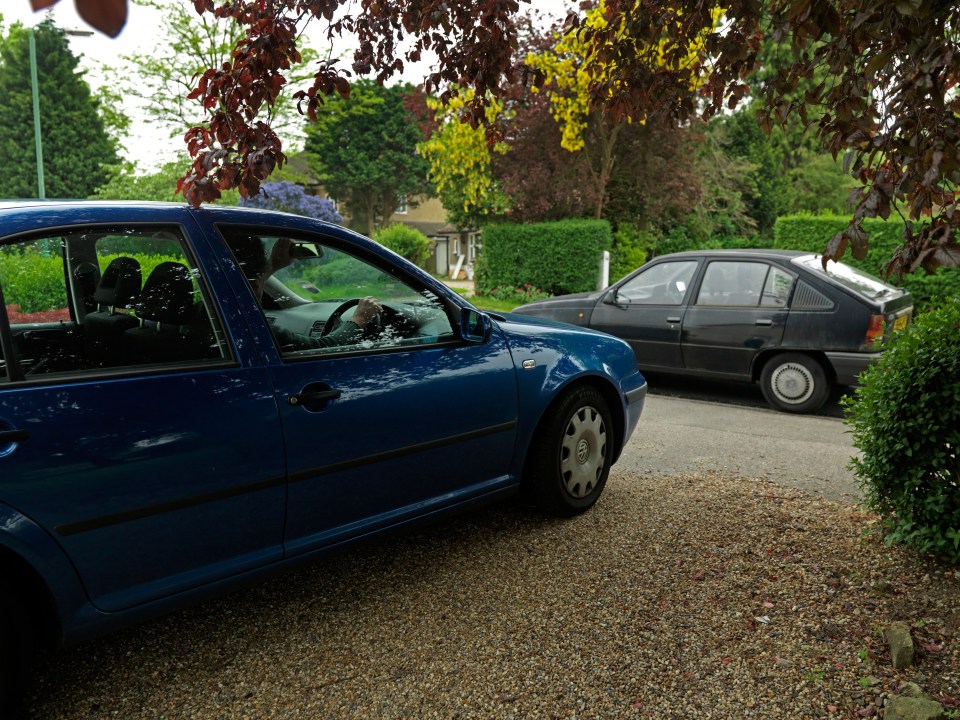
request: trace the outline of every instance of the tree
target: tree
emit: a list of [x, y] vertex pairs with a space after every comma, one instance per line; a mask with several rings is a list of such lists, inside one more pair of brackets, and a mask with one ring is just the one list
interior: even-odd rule
[[[583, 182], [590, 173], [589, 160], [583, 151], [572, 152], [563, 148], [561, 131], [550, 110], [550, 99], [543, 93], [526, 94], [522, 102], [514, 103], [514, 115], [504, 129], [504, 142], [508, 151], [492, 156], [493, 173], [508, 200], [510, 219], [515, 222], [540, 222], [592, 215], [597, 204], [595, 184]], [[478, 128], [472, 132], [482, 133], [482, 129]]]
[[[829, 243], [824, 258], [841, 258], [849, 246], [858, 258], [866, 254], [867, 238], [861, 227], [863, 218], [899, 212], [909, 218], [905, 242], [888, 266], [893, 272], [960, 264], [960, 248], [954, 235], [960, 224], [956, 192], [960, 177], [960, 96], [954, 91], [960, 76], [960, 8], [954, 3], [925, 0], [879, 3], [869, 0], [731, 0], [722, 4], [725, 19], [716, 27], [716, 5], [695, 0], [609, 0], [603, 26], [583, 24], [575, 13], [568, 18], [589, 50], [589, 62], [616, 72], [595, 74], [589, 88], [590, 105], [617, 117], [644, 118], [663, 111], [682, 121], [736, 107], [751, 91], [743, 80], [757, 68], [762, 44], [770, 38], [783, 44], [785, 59], [767, 93], [760, 120], [765, 129], [797, 112], [835, 156], [847, 152], [849, 167], [861, 184], [851, 225]], [[247, 34], [234, 50], [232, 63], [205, 71], [192, 94], [208, 112], [207, 121], [189, 132], [189, 148], [194, 161], [179, 188], [195, 204], [215, 198], [222, 189], [237, 187], [248, 196], [284, 157], [280, 140], [267, 124], [256, 119], [264, 105], [272, 105], [285, 83], [284, 73], [298, 60], [296, 19], [303, 17], [326, 22], [331, 35], [350, 33], [358, 39], [352, 71], [386, 81], [429, 49], [437, 55], [426, 83], [427, 92], [449, 82], [474, 90], [473, 101], [464, 109], [473, 123], [482, 124], [489, 96], [498, 96], [524, 72], [516, 57], [518, 0], [452, 0], [409, 3], [399, 0], [365, 3], [345, 14], [335, 12], [348, 0], [298, 0], [291, 3], [194, 0], [197, 9], [240, 22]], [[313, 115], [328, 95], [350, 93], [349, 71], [332, 62], [320, 64], [311, 87], [297, 95], [306, 113]], [[114, 0], [111, 11], [90, 21], [108, 29], [122, 25], [123, 0]], [[789, 96], [800, 80], [821, 73], [825, 78], [798, 103]], [[690, 84], [691, 71], [704, 79], [701, 85]], [[95, 0], [75, 0], [89, 9]], [[694, 47], [696, 59], [686, 63]]]
[[[180, 138], [189, 128], [203, 121], [203, 107], [186, 99], [192, 89], [195, 77], [209, 67], [219, 67], [230, 60], [234, 47], [243, 35], [242, 28], [233, 23], [218, 22], [209, 14], [198, 14], [188, 0], [132, 0], [137, 4], [158, 11], [165, 33], [164, 41], [151, 48], [122, 57], [123, 65], [113, 72], [115, 86], [122, 88], [125, 94], [139, 99], [149, 120], [169, 129], [170, 136]], [[281, 93], [267, 111], [266, 120], [278, 131], [290, 136], [300, 136], [302, 123], [289, 93]], [[301, 63], [290, 68], [290, 82], [295, 83], [307, 80], [311, 74], [304, 67], [317, 59], [317, 53], [311, 49], [300, 46]]]
[[[176, 185], [182, 171], [184, 157], [164, 164], [157, 172], [145, 173], [140, 172], [133, 163], [128, 162], [104, 167], [105, 180], [90, 197], [94, 199], [111, 200], [139, 200], [175, 202], [184, 200], [176, 194]], [[217, 204], [234, 205], [240, 202], [239, 193], [235, 190], [224, 192]]]
[[343, 219], [331, 200], [306, 193], [302, 186], [287, 181], [269, 182], [263, 184], [258, 195], [252, 198], [241, 198], [239, 205], [244, 206], [274, 210], [316, 218], [334, 224], [342, 224]]
[[307, 126], [305, 150], [313, 170], [329, 194], [343, 202], [351, 218], [351, 226], [371, 236], [378, 225], [384, 225], [399, 205], [402, 196], [411, 197], [428, 191], [426, 162], [416, 152], [416, 145], [422, 138], [415, 120], [404, 106], [404, 96], [411, 91], [408, 85], [383, 86], [368, 80], [359, 80], [348, 98], [333, 98], [323, 106], [315, 121]]
[[[107, 134], [98, 111], [99, 107], [81, 73], [77, 70], [78, 60], [71, 52], [63, 31], [47, 19], [33, 30], [35, 40], [45, 196], [63, 198], [81, 198], [89, 196], [103, 180], [102, 165], [118, 163], [115, 144]], [[30, 30], [16, 23], [0, 40], [0, 146], [6, 169], [0, 180], [0, 197], [35, 197], [39, 194], [31, 84], [31, 67], [29, 50]]]
[[[501, 215], [507, 210], [508, 202], [492, 172], [492, 154], [507, 152], [506, 146], [502, 142], [490, 147], [484, 129], [461, 122], [458, 113], [464, 102], [469, 102], [470, 93], [466, 92], [463, 98], [453, 98], [446, 107], [439, 100], [427, 100], [427, 106], [436, 114], [437, 128], [427, 140], [419, 144], [418, 151], [429, 163], [428, 178], [433, 184], [446, 211], [448, 220], [462, 231], [477, 228], [483, 220]], [[499, 104], [491, 103], [487, 110], [491, 123], [500, 112]]]

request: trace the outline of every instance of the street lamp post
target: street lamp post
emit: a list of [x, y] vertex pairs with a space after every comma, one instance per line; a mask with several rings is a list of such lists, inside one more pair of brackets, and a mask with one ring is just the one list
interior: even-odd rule
[[33, 26], [29, 30], [29, 54], [31, 75], [33, 117], [38, 183], [38, 199], [45, 199], [45, 194], [41, 126], [40, 121], [38, 79], [35, 33]]
[[[38, 188], [38, 199], [45, 199], [44, 173], [39, 98], [38, 72], [36, 54], [36, 44], [34, 27], [29, 27], [29, 56], [30, 64], [35, 150], [37, 166]], [[90, 36], [95, 34], [91, 31], [79, 30], [64, 30], [64, 34], [70, 36]]]

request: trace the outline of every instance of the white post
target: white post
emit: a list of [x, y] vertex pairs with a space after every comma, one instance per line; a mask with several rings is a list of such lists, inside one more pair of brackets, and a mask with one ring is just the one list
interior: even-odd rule
[[598, 290], [604, 290], [609, 284], [610, 252], [605, 250], [602, 254], [600, 265], [599, 280]]

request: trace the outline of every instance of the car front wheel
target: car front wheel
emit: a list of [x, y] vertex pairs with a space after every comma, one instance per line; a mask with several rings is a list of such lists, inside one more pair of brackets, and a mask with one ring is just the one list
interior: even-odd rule
[[534, 502], [545, 512], [562, 517], [570, 517], [589, 509], [599, 498], [608, 477], [612, 453], [612, 424], [610, 412], [605, 401], [598, 391], [588, 386], [569, 391], [551, 411], [539, 430], [532, 445], [528, 465], [528, 489]]
[[761, 388], [766, 400], [774, 409], [796, 413], [807, 413], [814, 412], [822, 406], [829, 396], [830, 388], [826, 375], [820, 363], [808, 356], [797, 353], [784, 353], [771, 358], [764, 367], [761, 376]]
[[30, 636], [30, 627], [28, 618], [20, 602], [7, 591], [0, 589], [0, 717], [7, 717], [15, 711], [21, 699], [20, 693], [22, 684], [28, 676], [33, 664], [32, 648], [28, 640]]

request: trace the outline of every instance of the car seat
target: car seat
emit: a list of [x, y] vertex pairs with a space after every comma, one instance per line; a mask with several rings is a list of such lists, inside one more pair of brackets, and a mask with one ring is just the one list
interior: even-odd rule
[[139, 263], [131, 257], [118, 257], [111, 261], [102, 275], [93, 294], [94, 310], [86, 314], [82, 322], [86, 344], [87, 364], [93, 367], [119, 365], [123, 363], [122, 352], [122, 339], [124, 332], [138, 324], [137, 319], [128, 312], [138, 300], [141, 291], [142, 273]]
[[138, 325], [124, 332], [124, 343], [127, 361], [132, 364], [145, 364], [207, 358], [220, 356], [208, 321], [202, 317], [194, 300], [194, 286], [190, 270], [183, 264], [175, 262], [164, 262], [157, 265], [147, 279], [135, 308]]

